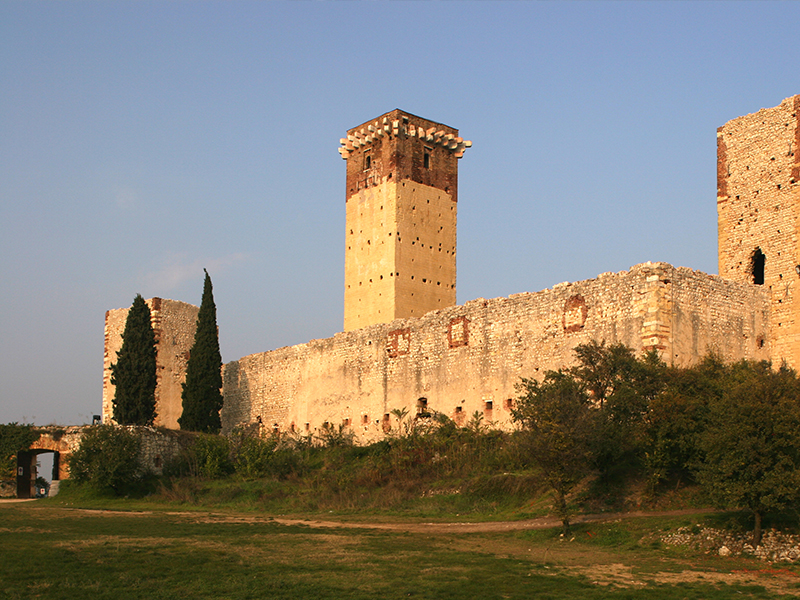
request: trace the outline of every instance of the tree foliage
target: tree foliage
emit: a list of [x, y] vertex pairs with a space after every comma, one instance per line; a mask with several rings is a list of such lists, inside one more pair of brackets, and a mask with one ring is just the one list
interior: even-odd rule
[[152, 425], [156, 416], [155, 391], [157, 382], [156, 373], [156, 345], [154, 332], [152, 327], [150, 310], [141, 295], [137, 294], [128, 313], [121, 348], [117, 354], [117, 362], [111, 365], [111, 383], [116, 386], [113, 402], [113, 419], [121, 425]]
[[713, 353], [691, 368], [666, 367], [654, 352], [638, 358], [626, 346], [592, 342], [576, 347], [577, 365], [565, 371], [548, 372], [541, 383], [523, 378], [520, 397], [513, 415], [527, 437], [530, 453], [556, 494], [556, 511], [568, 527], [566, 497], [579, 478], [591, 472], [613, 485], [608, 475], [617, 471], [629, 479], [641, 474], [649, 481], [651, 492], [670, 479], [696, 481], [719, 506], [749, 509], [755, 517], [754, 546], [760, 543], [763, 513], [793, 509], [800, 500], [800, 384], [794, 372], [784, 366], [776, 371], [769, 364], [746, 361], [727, 365]]
[[644, 424], [650, 403], [662, 391], [665, 367], [655, 352], [648, 352], [640, 359], [636, 357], [631, 349], [621, 343], [606, 346], [605, 342], [592, 341], [575, 347], [575, 355], [579, 363], [568, 371], [589, 393], [595, 414], [595, 424], [592, 441], [594, 464], [602, 476], [608, 476], [616, 471], [628, 469], [638, 463], [644, 454]]
[[220, 411], [223, 405], [222, 386], [222, 362], [219, 344], [215, 305], [213, 297], [212, 283], [209, 275], [205, 271], [204, 289], [196, 327], [195, 338], [187, 365], [186, 381], [183, 385], [182, 398], [183, 412], [178, 421], [182, 430], [215, 433], [221, 429]]
[[543, 476], [555, 493], [557, 514], [562, 521], [564, 532], [568, 532], [570, 513], [567, 502], [567, 496], [575, 485], [590, 471], [591, 448], [590, 443], [593, 424], [589, 397], [582, 385], [567, 373], [549, 371], [541, 383], [531, 379], [523, 379], [519, 387], [521, 394], [513, 411], [513, 419], [522, 425], [531, 457], [542, 471]]
[[30, 446], [39, 436], [32, 426], [27, 424], [10, 423], [8, 424], [0, 424], [0, 480], [7, 480], [14, 479], [16, 475], [16, 469], [17, 453], [23, 450], [27, 450]]
[[79, 447], [69, 458], [70, 478], [79, 483], [83, 483], [101, 491], [110, 491], [117, 495], [122, 495], [134, 489], [143, 476], [139, 461], [141, 442], [140, 435], [123, 427], [108, 425], [100, 425], [85, 429]]
[[800, 386], [794, 372], [784, 366], [774, 372], [770, 364], [743, 361], [727, 368], [727, 384], [718, 400], [710, 404], [707, 426], [699, 441], [704, 456], [697, 469], [697, 478], [721, 507], [745, 507], [754, 514], [754, 546], [758, 546], [761, 540], [761, 519], [764, 512], [785, 510], [796, 505], [800, 497]]

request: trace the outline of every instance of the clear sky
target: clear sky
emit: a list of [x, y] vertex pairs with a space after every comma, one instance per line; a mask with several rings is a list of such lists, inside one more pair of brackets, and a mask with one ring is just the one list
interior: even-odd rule
[[455, 127], [474, 144], [460, 162], [457, 301], [535, 291], [653, 260], [716, 273], [716, 128], [733, 118], [771, 106], [800, 91], [799, 3], [729, 2], [23, 2], [0, 1], [0, 422], [83, 424], [101, 409], [104, 312], [129, 305], [137, 293], [200, 304], [204, 266], [213, 278], [223, 361], [331, 335], [342, 330], [345, 166], [336, 149], [345, 130], [396, 107]]

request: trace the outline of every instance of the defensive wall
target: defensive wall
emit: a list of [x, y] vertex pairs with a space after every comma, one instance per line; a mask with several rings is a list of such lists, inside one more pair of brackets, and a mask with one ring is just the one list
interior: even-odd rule
[[[155, 297], [145, 301], [151, 312], [151, 321], [154, 331], [157, 348], [157, 368], [156, 413], [155, 425], [179, 430], [178, 420], [182, 411], [182, 385], [185, 381], [187, 362], [194, 339], [199, 308], [188, 303]], [[121, 308], [107, 311], [105, 317], [105, 328], [102, 415], [103, 423], [111, 423], [113, 419], [113, 401], [116, 387], [111, 383], [111, 364], [117, 361], [117, 352], [121, 349], [122, 339], [129, 308]]]
[[259, 422], [267, 429], [311, 433], [326, 425], [349, 427], [361, 442], [380, 438], [395, 423], [390, 411], [404, 408], [413, 413], [438, 411], [463, 424], [477, 411], [498, 427], [508, 426], [516, 385], [522, 377], [541, 379], [545, 371], [574, 363], [574, 346], [593, 340], [622, 343], [638, 351], [655, 348], [669, 364], [691, 365], [712, 349], [727, 359], [769, 359], [769, 293], [761, 286], [734, 282], [686, 268], [660, 263], [644, 263], [618, 273], [605, 273], [592, 280], [560, 284], [551, 289], [489, 300], [479, 299], [426, 314], [420, 318], [394, 320], [307, 343], [243, 357], [224, 366], [223, 432], [229, 432], [238, 425]]
[[[66, 427], [49, 426], [34, 428], [39, 436], [27, 450], [17, 452], [17, 463], [16, 494], [20, 499], [33, 496], [34, 484], [37, 477], [46, 475], [37, 471], [38, 455], [45, 453], [54, 453], [53, 462], [52, 481], [56, 482], [69, 478], [69, 458], [79, 447], [83, 434], [94, 426], [72, 426]], [[135, 432], [141, 440], [141, 445], [138, 460], [141, 469], [160, 476], [164, 465], [177, 457], [182, 447], [182, 440], [194, 434], [149, 427], [127, 426], [128, 430]]]

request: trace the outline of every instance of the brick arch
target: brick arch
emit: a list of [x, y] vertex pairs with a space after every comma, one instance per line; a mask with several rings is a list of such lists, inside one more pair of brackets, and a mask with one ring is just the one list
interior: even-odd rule
[[[35, 428], [39, 436], [26, 451], [18, 452], [18, 494], [25, 486], [27, 480], [33, 473], [37, 455], [47, 452], [51, 452], [55, 454], [54, 462], [57, 467], [54, 471], [55, 479], [61, 480], [69, 478], [69, 459], [73, 451], [79, 446], [84, 428], [75, 426], [66, 428], [54, 427], [47, 427]], [[23, 468], [23, 475], [19, 475], [19, 468]]]

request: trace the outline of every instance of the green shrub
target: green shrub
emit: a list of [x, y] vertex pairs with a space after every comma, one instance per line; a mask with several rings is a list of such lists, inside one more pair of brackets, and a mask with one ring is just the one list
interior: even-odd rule
[[234, 471], [234, 466], [230, 456], [230, 445], [228, 439], [224, 436], [212, 434], [201, 434], [197, 438], [189, 451], [193, 475], [213, 479], [218, 479], [230, 474]]
[[290, 446], [285, 446], [279, 442], [277, 438], [265, 439], [251, 437], [243, 439], [236, 453], [234, 464], [237, 473], [246, 479], [253, 479], [267, 477], [284, 478], [299, 471], [301, 462], [300, 453]]
[[8, 424], [0, 424], [0, 480], [11, 480], [15, 478], [16, 472], [17, 453], [21, 450], [27, 450], [30, 446], [40, 435], [34, 430], [32, 425], [10, 423]]
[[250, 479], [259, 478], [267, 475], [272, 471], [273, 457], [277, 444], [277, 440], [273, 438], [266, 440], [258, 438], [245, 438], [242, 442], [238, 450], [235, 461], [235, 466], [236, 472], [245, 478]]
[[85, 430], [78, 448], [69, 459], [70, 476], [75, 482], [88, 485], [100, 491], [110, 491], [117, 495], [123, 495], [135, 490], [147, 473], [142, 468], [139, 462], [139, 454], [141, 446], [141, 439], [137, 433], [122, 427], [107, 425], [99, 425]]

